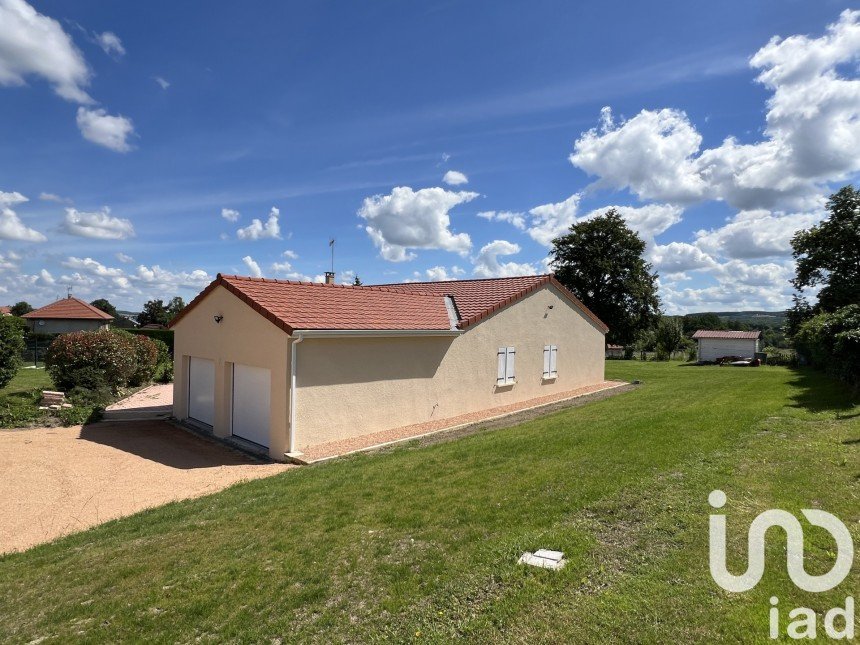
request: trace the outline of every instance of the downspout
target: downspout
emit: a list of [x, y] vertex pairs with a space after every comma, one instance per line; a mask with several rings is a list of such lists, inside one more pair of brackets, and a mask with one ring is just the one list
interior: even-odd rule
[[297, 345], [302, 342], [304, 338], [300, 331], [298, 332], [293, 340], [291, 344], [290, 359], [290, 391], [289, 404], [290, 408], [289, 415], [289, 439], [288, 456], [295, 454], [295, 444], [296, 396], [296, 363]]

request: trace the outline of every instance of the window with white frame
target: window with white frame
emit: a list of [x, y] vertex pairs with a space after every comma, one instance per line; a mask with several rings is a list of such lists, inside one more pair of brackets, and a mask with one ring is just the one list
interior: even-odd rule
[[515, 383], [515, 347], [500, 347], [498, 350], [498, 360], [497, 385], [511, 385]]
[[552, 379], [557, 378], [557, 346], [553, 345], [545, 345], [543, 352], [543, 379]]

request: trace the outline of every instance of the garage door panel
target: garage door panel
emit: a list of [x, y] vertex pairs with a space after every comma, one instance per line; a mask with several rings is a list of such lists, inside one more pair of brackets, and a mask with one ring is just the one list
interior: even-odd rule
[[195, 357], [191, 357], [189, 363], [189, 397], [188, 414], [190, 418], [208, 425], [214, 425], [215, 361]]
[[239, 364], [235, 364], [233, 371], [232, 434], [265, 447], [269, 447], [271, 372], [267, 369]]

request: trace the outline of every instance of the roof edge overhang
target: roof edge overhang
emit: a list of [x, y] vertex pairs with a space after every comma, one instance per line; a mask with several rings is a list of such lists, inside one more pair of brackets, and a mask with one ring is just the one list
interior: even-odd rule
[[382, 329], [294, 329], [290, 335], [295, 336], [301, 336], [305, 338], [332, 338], [355, 337], [455, 337], [463, 334], [463, 330], [455, 329], [440, 330], [434, 329], [401, 330], [397, 329], [386, 330]]

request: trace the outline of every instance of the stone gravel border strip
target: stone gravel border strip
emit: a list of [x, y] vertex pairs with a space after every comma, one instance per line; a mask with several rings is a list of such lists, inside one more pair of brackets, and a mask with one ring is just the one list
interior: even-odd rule
[[294, 459], [293, 462], [308, 465], [318, 464], [361, 452], [380, 451], [404, 442], [418, 440], [421, 446], [455, 439], [486, 430], [492, 430], [510, 427], [535, 418], [561, 410], [600, 400], [638, 388], [638, 385], [625, 382], [614, 382], [613, 385], [589, 392], [491, 416], [396, 439], [349, 450], [340, 453], [314, 457], [310, 455], [308, 459]]

